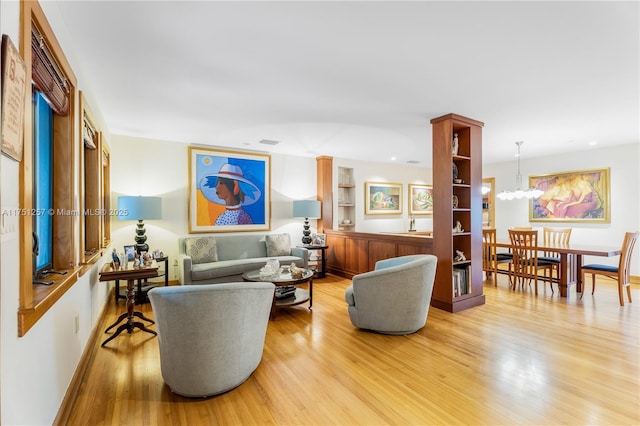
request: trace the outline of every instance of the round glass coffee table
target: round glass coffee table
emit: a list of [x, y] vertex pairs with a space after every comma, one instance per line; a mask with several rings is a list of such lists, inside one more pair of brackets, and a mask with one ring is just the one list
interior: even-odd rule
[[[313, 281], [314, 271], [305, 268], [302, 277], [298, 278], [293, 278], [288, 267], [281, 267], [278, 273], [270, 275], [264, 275], [260, 273], [260, 269], [244, 273], [242, 277], [245, 281], [256, 282], [270, 282], [276, 285], [276, 289], [270, 315], [271, 321], [275, 318], [276, 309], [282, 307], [293, 306], [309, 302], [309, 309], [312, 309], [313, 285]], [[308, 282], [308, 289], [297, 287]]]

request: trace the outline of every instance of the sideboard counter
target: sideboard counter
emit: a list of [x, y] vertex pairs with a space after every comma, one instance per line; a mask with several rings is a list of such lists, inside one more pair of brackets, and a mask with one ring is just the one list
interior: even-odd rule
[[327, 268], [328, 272], [350, 279], [357, 274], [373, 270], [377, 261], [394, 257], [417, 254], [432, 254], [433, 240], [430, 236], [422, 232], [392, 233], [369, 233], [353, 231], [331, 230], [325, 230], [326, 238], [326, 243], [329, 247], [327, 254]]

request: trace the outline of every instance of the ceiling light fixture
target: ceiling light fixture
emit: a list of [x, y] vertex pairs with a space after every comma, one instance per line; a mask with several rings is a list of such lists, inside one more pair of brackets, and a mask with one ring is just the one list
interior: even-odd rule
[[497, 197], [501, 200], [509, 200], [526, 198], [528, 199], [537, 198], [541, 196], [544, 192], [538, 189], [533, 188], [529, 188], [525, 190], [521, 190], [522, 184], [522, 177], [520, 171], [520, 147], [525, 142], [521, 141], [514, 142], [517, 146], [517, 153], [518, 161], [517, 165], [516, 184], [516, 190], [512, 191], [503, 191], [497, 194]]

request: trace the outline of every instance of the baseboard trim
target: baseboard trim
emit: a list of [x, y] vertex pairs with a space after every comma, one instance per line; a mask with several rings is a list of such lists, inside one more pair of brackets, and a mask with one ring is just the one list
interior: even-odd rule
[[100, 330], [102, 330], [104, 319], [106, 315], [109, 297], [113, 297], [113, 290], [110, 295], [106, 300], [95, 326], [88, 340], [82, 355], [69, 386], [66, 392], [56, 417], [53, 423], [54, 426], [61, 426], [69, 424], [69, 419], [74, 405], [79, 394], [84, 376], [88, 369], [90, 361], [93, 358], [98, 340], [102, 336]]

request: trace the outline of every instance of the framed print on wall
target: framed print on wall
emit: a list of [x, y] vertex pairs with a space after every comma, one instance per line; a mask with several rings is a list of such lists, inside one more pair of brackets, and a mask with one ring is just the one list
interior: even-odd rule
[[197, 147], [189, 147], [189, 233], [255, 231], [270, 230], [270, 156], [266, 154], [230, 151]]
[[2, 113], [1, 118], [2, 134], [1, 149], [2, 153], [19, 162], [23, 159], [23, 138], [25, 93], [29, 88], [26, 78], [27, 70], [24, 62], [8, 35], [3, 34], [1, 49], [1, 87]]
[[610, 193], [609, 168], [600, 169], [565, 172], [529, 177], [529, 187], [542, 190], [544, 195], [530, 201], [530, 221], [609, 223], [610, 223]]
[[365, 182], [365, 214], [369, 215], [398, 214], [402, 213], [402, 184], [396, 183]]
[[432, 185], [412, 184], [408, 184], [409, 206], [409, 215], [433, 215], [433, 189]]

